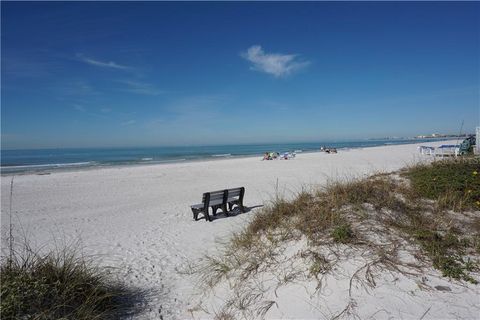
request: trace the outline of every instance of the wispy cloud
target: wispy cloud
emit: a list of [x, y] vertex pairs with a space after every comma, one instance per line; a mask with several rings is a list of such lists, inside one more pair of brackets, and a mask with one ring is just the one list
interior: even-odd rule
[[118, 63], [111, 61], [102, 61], [87, 57], [82, 54], [77, 54], [77, 58], [81, 61], [88, 64], [100, 67], [116, 69], [123, 70], [130, 70], [134, 68], [127, 66], [118, 64]]
[[47, 90], [59, 100], [69, 100], [69, 101], [73, 98], [84, 98], [89, 97], [96, 96], [100, 93], [88, 82], [82, 79], [65, 79], [56, 79], [55, 82], [47, 86]]
[[164, 91], [157, 88], [153, 85], [149, 83], [139, 82], [140, 81], [124, 80], [120, 80], [117, 82], [119, 82], [126, 85], [127, 87], [126, 91], [128, 91], [134, 93], [145, 95], [152, 95], [154, 96], [159, 95], [165, 93]]
[[272, 75], [276, 77], [284, 77], [309, 65], [310, 61], [299, 61], [297, 54], [265, 53], [260, 45], [255, 45], [250, 47], [247, 51], [241, 53], [241, 56], [253, 64], [251, 68], [254, 70], [264, 72]]
[[132, 125], [136, 123], [136, 120], [127, 120], [129, 121], [122, 122], [121, 125], [124, 126]]
[[108, 119], [107, 114], [111, 112], [111, 108], [102, 108], [98, 109], [97, 107], [91, 107], [91, 106], [88, 108], [83, 105], [79, 104], [73, 104], [73, 109], [87, 116], [97, 118], [104, 119]]

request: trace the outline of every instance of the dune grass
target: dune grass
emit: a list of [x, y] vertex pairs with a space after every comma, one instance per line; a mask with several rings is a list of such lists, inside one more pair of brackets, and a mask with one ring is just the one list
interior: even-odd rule
[[111, 279], [109, 275], [75, 250], [69, 248], [46, 254], [35, 253], [26, 246], [21, 252], [14, 251], [8, 258], [3, 260], [0, 269], [1, 291], [0, 314], [2, 319], [116, 319], [133, 311], [133, 297], [138, 298], [137, 294]]
[[[229, 279], [233, 292], [244, 292], [249, 279], [262, 272], [277, 273], [286, 264], [282, 257], [286, 248], [306, 239], [307, 248], [287, 261], [288, 266], [294, 264], [294, 260], [303, 259], [309, 266], [304, 273], [288, 272], [279, 276], [279, 285], [288, 283], [300, 278], [311, 277], [317, 279], [320, 287], [323, 276], [333, 271], [339, 257], [349, 252], [346, 248], [359, 248], [370, 254], [370, 262], [361, 268], [365, 274], [364, 278], [371, 285], [375, 285], [372, 270], [377, 264], [382, 269], [409, 273], [412, 269], [432, 266], [440, 271], [443, 276], [462, 281], [477, 283], [471, 272], [478, 271], [478, 257], [480, 253], [480, 205], [480, 159], [471, 159], [441, 161], [409, 167], [399, 173], [374, 175], [368, 178], [333, 183], [322, 189], [311, 192], [302, 191], [292, 200], [277, 198], [259, 211], [243, 231], [234, 235], [226, 247], [223, 255], [215, 258], [209, 257], [203, 271], [207, 285], [212, 288], [223, 279]], [[398, 251], [401, 246], [412, 248], [416, 263], [400, 261]], [[251, 295], [247, 295], [242, 299], [253, 299]], [[326, 255], [324, 249], [333, 254]]]

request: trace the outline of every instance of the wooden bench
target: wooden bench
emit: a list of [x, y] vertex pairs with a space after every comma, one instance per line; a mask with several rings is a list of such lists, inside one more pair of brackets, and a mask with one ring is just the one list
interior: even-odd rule
[[229, 210], [232, 210], [234, 205], [236, 205], [240, 208], [241, 212], [245, 212], [243, 201], [245, 190], [244, 186], [239, 188], [227, 189], [204, 193], [202, 197], [202, 203], [193, 205], [192, 204], [191, 208], [193, 215], [194, 220], [198, 221], [198, 215], [202, 212], [207, 222], [208, 221], [212, 221], [208, 211], [211, 206], [213, 215], [216, 215], [217, 210], [220, 209], [228, 216], [230, 212], [226, 209], [228, 204]]

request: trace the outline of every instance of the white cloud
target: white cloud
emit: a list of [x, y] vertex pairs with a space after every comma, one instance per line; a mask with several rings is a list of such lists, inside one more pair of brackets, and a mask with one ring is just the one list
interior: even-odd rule
[[119, 80], [118, 82], [122, 83], [128, 86], [128, 87], [127, 91], [139, 94], [148, 95], [159, 95], [164, 93], [164, 91], [160, 90], [153, 85], [152, 84], [135, 81], [127, 80]]
[[263, 51], [262, 47], [258, 45], [253, 45], [245, 52], [241, 53], [241, 56], [252, 63], [252, 69], [274, 75], [276, 77], [284, 77], [309, 65], [310, 61], [298, 61], [298, 54], [289, 54], [267, 53]]
[[126, 66], [118, 64], [112, 61], [104, 62], [106, 61], [101, 61], [86, 57], [82, 54], [77, 54], [77, 56], [80, 60], [81, 61], [88, 64], [96, 66], [110, 68], [122, 70], [129, 70], [133, 68]]

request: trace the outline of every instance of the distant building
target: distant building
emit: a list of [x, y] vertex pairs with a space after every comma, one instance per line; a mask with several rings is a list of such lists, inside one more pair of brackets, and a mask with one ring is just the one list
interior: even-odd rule
[[469, 136], [470, 135], [465, 133], [463, 134], [446, 134], [432, 133], [434, 134], [426, 135], [419, 135], [414, 137], [414, 138], [419, 139], [438, 138], [456, 138], [465, 137], [465, 138]]

